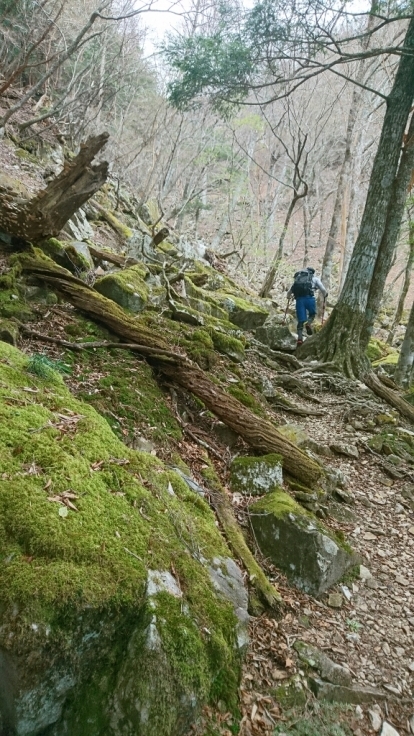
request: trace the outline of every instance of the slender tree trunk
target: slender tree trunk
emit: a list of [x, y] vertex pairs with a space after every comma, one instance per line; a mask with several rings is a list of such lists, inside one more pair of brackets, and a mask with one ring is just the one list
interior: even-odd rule
[[399, 298], [397, 307], [391, 328], [387, 338], [387, 343], [392, 345], [394, 338], [396, 329], [400, 323], [403, 313], [404, 306], [411, 280], [411, 274], [414, 262], [414, 221], [409, 221], [409, 252], [406, 265], [403, 284]]
[[341, 293], [346, 278], [356, 238], [361, 184], [360, 183], [362, 167], [362, 160], [365, 137], [362, 129], [359, 133], [355, 146], [352, 171], [350, 177], [350, 189], [348, 211], [348, 217], [345, 242], [341, 273], [340, 278], [340, 291]]
[[[341, 216], [345, 193], [350, 175], [352, 162], [352, 146], [355, 126], [358, 116], [364, 92], [364, 90], [357, 84], [354, 87], [348, 117], [345, 141], [345, 149], [343, 161], [340, 172], [333, 211], [328, 237], [321, 270], [321, 280], [329, 292], [332, 286], [331, 281], [334, 253], [337, 248], [341, 225]], [[357, 83], [362, 83], [366, 72], [367, 61], [362, 59], [359, 63], [356, 78]], [[367, 32], [372, 28], [374, 21], [374, 16], [370, 15], [368, 19], [367, 28]], [[367, 33], [365, 41], [361, 45], [364, 51], [368, 48], [370, 35]]]
[[296, 205], [299, 200], [307, 195], [307, 186], [305, 185], [302, 193], [295, 192], [288, 209], [281, 234], [279, 240], [278, 249], [276, 254], [266, 275], [265, 280], [259, 292], [259, 296], [264, 298], [268, 297], [273, 286], [279, 263], [280, 263], [283, 257], [283, 247], [290, 220]]
[[[323, 329], [310, 340], [306, 341], [300, 350], [300, 355], [313, 356], [323, 360], [333, 360], [344, 367], [345, 371], [351, 375], [359, 375], [367, 370], [367, 363], [365, 359], [366, 339], [366, 330], [361, 340], [361, 334], [366, 321], [365, 317], [370, 289], [381, 241], [385, 231], [390, 203], [394, 193], [394, 187], [405, 130], [414, 97], [414, 17], [412, 17], [408, 27], [398, 68], [392, 89], [387, 100], [387, 107], [380, 139], [371, 174], [367, 196], [359, 233], [352, 256], [345, 284], [337, 304]], [[372, 312], [372, 301], [369, 308]]]
[[412, 304], [406, 331], [401, 348], [399, 359], [396, 370], [394, 374], [394, 379], [397, 384], [405, 387], [409, 387], [412, 380], [412, 377], [414, 365], [414, 303]]

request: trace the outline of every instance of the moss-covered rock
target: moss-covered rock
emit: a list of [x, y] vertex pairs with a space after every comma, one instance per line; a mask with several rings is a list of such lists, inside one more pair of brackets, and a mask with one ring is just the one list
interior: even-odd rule
[[42, 251], [59, 265], [69, 270], [77, 275], [87, 272], [93, 268], [93, 261], [87, 243], [75, 240], [69, 242], [61, 241], [56, 238], [49, 238], [40, 244]]
[[232, 491], [252, 495], [262, 495], [270, 492], [282, 484], [283, 480], [282, 465], [282, 457], [276, 454], [270, 454], [260, 457], [238, 457], [233, 460], [230, 467], [230, 482]]
[[145, 277], [148, 272], [144, 265], [140, 264], [131, 267], [122, 271], [118, 271], [107, 275], [96, 281], [95, 288], [97, 291], [131, 312], [138, 313], [144, 309], [148, 301], [148, 287], [144, 280]]
[[[27, 357], [11, 346], [0, 341], [0, 449], [1, 467], [0, 514], [0, 641], [3, 692], [13, 693], [14, 700], [0, 699], [0, 710], [3, 732], [25, 735], [72, 736], [182, 736], [202, 703], [219, 698], [231, 709], [235, 705], [239, 667], [236, 618], [232, 604], [214, 589], [208, 567], [218, 556], [229, 558], [229, 552], [216, 527], [215, 518], [203, 499], [191, 492], [181, 478], [149, 454], [132, 451], [123, 445], [93, 408], [71, 397], [59, 375], [50, 371], [47, 381], [27, 373]], [[153, 588], [154, 576], [173, 583]]]
[[269, 494], [250, 507], [250, 520], [255, 533], [255, 537], [262, 553], [284, 572], [292, 583], [301, 590], [316, 596], [320, 595], [341, 578], [344, 573], [355, 561], [351, 548], [328, 531], [311, 513], [306, 511], [287, 494], [280, 489]]
[[262, 325], [269, 315], [269, 312], [262, 307], [256, 304], [252, 301], [231, 295], [231, 296], [224, 294], [218, 300], [221, 306], [228, 314], [229, 320], [244, 330], [249, 331], [254, 330]]

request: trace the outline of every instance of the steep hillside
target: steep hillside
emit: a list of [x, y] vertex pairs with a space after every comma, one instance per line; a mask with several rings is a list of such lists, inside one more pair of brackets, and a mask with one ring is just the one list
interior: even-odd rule
[[[409, 420], [380, 400], [363, 384], [351, 382], [322, 365], [300, 363], [295, 354], [294, 318], [270, 300], [260, 300], [227, 274], [223, 262], [210, 252], [177, 241], [165, 228], [153, 201], [139, 209], [133, 195], [109, 181], [77, 212], [57, 238], [36, 239], [36, 248], [1, 234], [0, 325], [1, 599], [1, 669], [5, 695], [0, 697], [1, 728], [5, 734], [112, 736], [207, 734], [339, 736], [387, 732], [384, 720], [406, 734], [412, 716], [414, 595], [413, 573], [414, 437]], [[59, 174], [66, 154], [56, 143], [27, 159], [11, 141], [1, 141], [2, 185], [36, 192], [52, 160], [58, 160], [52, 178]], [[371, 358], [392, 363], [393, 353], [377, 341], [370, 344]]]

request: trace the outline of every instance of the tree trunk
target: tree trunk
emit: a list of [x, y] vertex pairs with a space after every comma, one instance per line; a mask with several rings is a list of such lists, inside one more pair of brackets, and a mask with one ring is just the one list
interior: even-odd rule
[[399, 234], [407, 198], [409, 184], [414, 166], [414, 113], [412, 113], [409, 128], [398, 169], [393, 185], [384, 232], [380, 243], [370, 286], [364, 318], [364, 326], [362, 334], [362, 349], [366, 349], [372, 332], [375, 318], [379, 310], [386, 280], [391, 267]]
[[368, 366], [364, 362], [364, 354], [366, 346], [366, 333], [361, 337], [361, 332], [364, 325], [369, 293], [379, 249], [385, 230], [390, 203], [394, 192], [394, 186], [405, 129], [414, 97], [414, 16], [408, 27], [398, 68], [392, 89], [389, 95], [380, 139], [371, 174], [365, 207], [359, 233], [342, 293], [325, 327], [313, 338], [304, 343], [300, 350], [300, 355], [311, 356], [321, 360], [332, 360], [352, 371], [352, 375], [359, 375], [361, 368], [365, 372]]
[[281, 262], [283, 255], [283, 247], [289, 223], [296, 204], [300, 198], [306, 197], [308, 188], [305, 183], [303, 192], [299, 194], [295, 191], [294, 195], [289, 206], [285, 219], [283, 227], [279, 240], [278, 249], [276, 254], [267, 273], [263, 284], [259, 292], [259, 297], [267, 298], [273, 286], [279, 263]]
[[237, 400], [211, 381], [205, 373], [185, 356], [171, 349], [167, 343], [139, 322], [137, 318], [130, 317], [117, 304], [101, 295], [49, 259], [35, 253], [21, 256], [22, 267], [39, 278], [53, 284], [55, 288], [66, 296], [73, 305], [87, 313], [107, 326], [116, 334], [132, 342], [154, 349], [159, 349], [160, 353], [151, 358], [152, 362], [166, 375], [202, 400], [208, 408], [228, 426], [238, 433], [252, 448], [262, 453], [277, 453], [282, 454], [285, 471], [305, 485], [314, 488], [325, 476], [324, 470], [293, 443], [288, 440], [268, 421], [258, 417]]
[[104, 133], [100, 135], [89, 138], [87, 142], [81, 145], [80, 152], [71, 162], [66, 162], [63, 171], [43, 190], [32, 199], [19, 202], [19, 193], [6, 186], [0, 186], [0, 229], [11, 235], [31, 242], [35, 242], [44, 238], [58, 235], [66, 223], [79, 208], [105, 183], [108, 173], [108, 165], [106, 161], [95, 165], [90, 163], [107, 142], [109, 135]]
[[[321, 270], [321, 279], [327, 290], [330, 291], [332, 286], [331, 281], [333, 262], [333, 257], [338, 244], [338, 238], [340, 233], [342, 214], [342, 209], [346, 190], [350, 176], [352, 160], [352, 147], [354, 131], [364, 91], [358, 84], [363, 82], [367, 65], [367, 61], [362, 59], [359, 63], [356, 75], [356, 80], [357, 84], [354, 87], [348, 117], [345, 141], [345, 149], [344, 156], [340, 172], [330, 227]], [[369, 33], [374, 23], [374, 15], [369, 15], [367, 25], [367, 32], [364, 41], [361, 45], [363, 50], [367, 50], [371, 36]]]
[[397, 327], [400, 323], [403, 313], [404, 306], [411, 280], [411, 274], [414, 262], [414, 220], [409, 222], [409, 252], [406, 265], [403, 284], [399, 298], [397, 308], [394, 316], [393, 323], [387, 338], [387, 344], [392, 345]]
[[[356, 238], [359, 209], [360, 190], [361, 186], [360, 183], [362, 167], [362, 161], [365, 138], [362, 129], [358, 135], [357, 141], [355, 144], [352, 171], [350, 175], [350, 190], [348, 208], [348, 216], [343, 258], [340, 279], [340, 287], [339, 292], [342, 291], [346, 278]], [[368, 124], [368, 118], [365, 123]]]
[[414, 303], [412, 304], [406, 331], [401, 348], [398, 364], [394, 375], [394, 379], [396, 383], [404, 387], [409, 387], [412, 380], [412, 376], [414, 364]]

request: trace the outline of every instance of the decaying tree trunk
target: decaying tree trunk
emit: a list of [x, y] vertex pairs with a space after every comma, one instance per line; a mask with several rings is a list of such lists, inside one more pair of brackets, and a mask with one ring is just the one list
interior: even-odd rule
[[106, 143], [109, 136], [107, 132], [100, 135], [89, 138], [72, 161], [66, 162], [63, 170], [48, 186], [31, 199], [22, 200], [21, 193], [6, 185], [0, 185], [0, 229], [8, 234], [32, 242], [36, 242], [46, 237], [57, 236], [71, 216], [105, 183], [108, 173], [108, 162], [92, 164], [93, 159]]
[[72, 304], [104, 324], [116, 334], [130, 341], [153, 349], [151, 360], [161, 371], [202, 400], [208, 408], [228, 426], [238, 433], [251, 447], [262, 453], [279, 453], [283, 458], [285, 471], [308, 487], [314, 487], [324, 480], [324, 469], [280, 433], [271, 422], [258, 417], [237, 400], [211, 381], [207, 375], [183, 354], [172, 350], [165, 341], [134, 318], [126, 314], [124, 310], [112, 301], [103, 296], [43, 255], [35, 252], [31, 254], [24, 254], [21, 258], [23, 268], [43, 280], [52, 284], [55, 288], [66, 296]]

